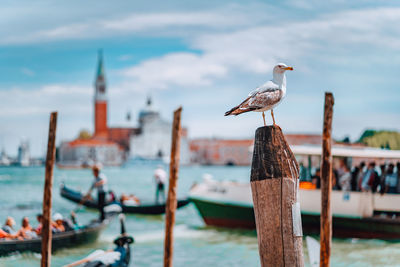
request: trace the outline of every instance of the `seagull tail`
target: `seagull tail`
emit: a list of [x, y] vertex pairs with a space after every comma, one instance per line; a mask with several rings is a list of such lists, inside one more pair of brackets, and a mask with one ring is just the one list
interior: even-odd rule
[[240, 105], [237, 106], [226, 112], [225, 112], [224, 116], [234, 115], [236, 116], [240, 114], [254, 110], [253, 108], [240, 108]]

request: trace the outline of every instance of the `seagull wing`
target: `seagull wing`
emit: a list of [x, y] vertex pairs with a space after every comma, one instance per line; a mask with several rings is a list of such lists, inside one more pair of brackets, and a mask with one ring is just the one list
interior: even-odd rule
[[238, 115], [242, 113], [261, 109], [272, 106], [280, 101], [283, 95], [282, 90], [280, 90], [278, 85], [277, 85], [271, 81], [269, 81], [258, 88], [249, 94], [248, 98], [247, 98], [240, 104], [229, 111], [225, 113], [225, 116], [230, 115]]
[[271, 80], [256, 88], [254, 91], [250, 92], [248, 96], [252, 96], [256, 94], [257, 93], [261, 92], [275, 89], [279, 89], [279, 86]]

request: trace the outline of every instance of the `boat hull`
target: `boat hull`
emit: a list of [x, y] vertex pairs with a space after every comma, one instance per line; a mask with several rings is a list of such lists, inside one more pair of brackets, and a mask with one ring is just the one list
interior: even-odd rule
[[[95, 222], [84, 228], [77, 230], [60, 233], [53, 234], [52, 239], [52, 252], [56, 251], [63, 248], [75, 247], [81, 245], [91, 243], [97, 240], [101, 232], [106, 226], [108, 223], [108, 219], [107, 219], [101, 223], [99, 222]], [[41, 253], [41, 238], [36, 238], [28, 240], [0, 240], [0, 256], [5, 256], [15, 252], [32, 252]]]
[[[165, 203], [157, 204], [144, 204], [137, 206], [128, 206], [122, 205], [118, 202], [114, 202], [110, 203], [106, 203], [106, 205], [115, 203], [120, 205], [123, 213], [132, 214], [155, 215], [164, 214], [166, 210], [165, 207]], [[79, 204], [83, 196], [80, 192], [73, 190], [62, 184], [61, 188], [60, 193], [62, 197]], [[98, 208], [97, 201], [92, 200], [88, 200], [83, 203], [84, 206], [89, 208], [96, 209]], [[189, 199], [180, 199], [177, 203], [177, 208], [183, 207], [189, 204]]]
[[[339, 238], [360, 238], [369, 239], [373, 238], [387, 240], [400, 240], [400, 219], [395, 219], [378, 217], [362, 218], [354, 218], [333, 216], [333, 236]], [[251, 206], [215, 202], [195, 197], [190, 198], [198, 210], [206, 225], [213, 226], [231, 228], [235, 228], [256, 229], [255, 220], [253, 207]], [[306, 235], [319, 235], [320, 231], [320, 215], [307, 213], [302, 212], [302, 221], [303, 233]]]

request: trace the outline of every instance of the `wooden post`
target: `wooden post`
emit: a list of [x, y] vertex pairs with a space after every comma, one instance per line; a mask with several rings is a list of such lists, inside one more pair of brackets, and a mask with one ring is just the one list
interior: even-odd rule
[[265, 126], [256, 130], [251, 173], [251, 186], [253, 199], [260, 258], [261, 266], [304, 266], [302, 247], [302, 233], [300, 209], [298, 201], [298, 189], [299, 167], [297, 162], [279, 126]]
[[334, 100], [332, 93], [326, 91], [325, 95], [324, 114], [322, 145], [322, 154], [321, 177], [321, 209], [320, 232], [320, 267], [329, 267], [330, 265], [331, 244], [332, 234], [332, 218], [330, 201], [332, 186], [332, 166], [331, 143], [332, 120]]
[[174, 117], [172, 131], [171, 153], [170, 158], [169, 182], [168, 195], [166, 205], [166, 221], [165, 232], [164, 255], [164, 267], [172, 267], [173, 253], [173, 229], [175, 221], [175, 213], [177, 206], [176, 189], [177, 185], [178, 173], [179, 169], [180, 149], [181, 125], [181, 115], [182, 107], [180, 107], [174, 111]]
[[41, 267], [49, 267], [51, 263], [51, 248], [52, 234], [50, 226], [51, 219], [52, 197], [53, 173], [53, 169], [55, 161], [55, 153], [56, 149], [55, 144], [56, 135], [57, 117], [57, 112], [52, 112], [50, 118], [49, 132], [45, 174], [45, 180], [43, 200], [43, 208], [42, 231], [42, 248]]

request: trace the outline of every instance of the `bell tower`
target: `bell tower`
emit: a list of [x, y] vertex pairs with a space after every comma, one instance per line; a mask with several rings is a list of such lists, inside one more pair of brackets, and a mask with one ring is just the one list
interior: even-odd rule
[[102, 50], [99, 50], [98, 57], [98, 64], [96, 73], [95, 84], [95, 92], [94, 101], [95, 105], [94, 120], [94, 137], [101, 138], [108, 138], [107, 117], [107, 103], [106, 84], [104, 72], [103, 59]]

